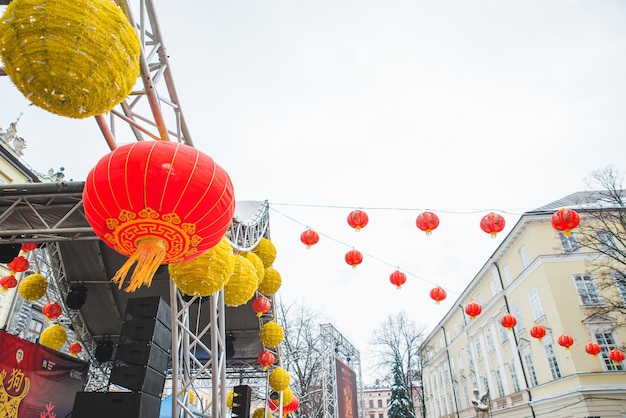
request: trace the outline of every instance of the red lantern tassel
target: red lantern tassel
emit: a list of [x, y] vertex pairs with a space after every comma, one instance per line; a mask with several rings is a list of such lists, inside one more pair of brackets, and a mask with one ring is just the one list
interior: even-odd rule
[[118, 284], [118, 288], [122, 288], [124, 280], [133, 264], [137, 262], [135, 269], [125, 290], [127, 292], [133, 292], [144, 284], [150, 286], [154, 275], [165, 258], [167, 248], [167, 244], [163, 239], [155, 237], [146, 237], [139, 240], [137, 244], [137, 250], [124, 264], [117, 272], [111, 281]]

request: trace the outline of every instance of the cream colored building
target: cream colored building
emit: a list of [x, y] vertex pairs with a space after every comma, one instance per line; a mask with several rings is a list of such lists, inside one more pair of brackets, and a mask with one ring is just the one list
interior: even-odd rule
[[[580, 249], [575, 229], [568, 238], [553, 228], [550, 221], [552, 214], [561, 207], [575, 208], [581, 215], [581, 223], [590, 221], [583, 212], [595, 204], [597, 195], [591, 192], [579, 192], [536, 210], [524, 214], [457, 300], [452, 308], [426, 338], [422, 347], [426, 360], [423, 372], [423, 383], [427, 417], [452, 417], [461, 418], [478, 416], [472, 405], [473, 390], [478, 389], [480, 394], [488, 390], [488, 413], [484, 416], [513, 418], [536, 417], [582, 417], [626, 418], [626, 367], [624, 362], [617, 364], [608, 358], [609, 350], [616, 347], [623, 349], [626, 342], [626, 329], [617, 327], [618, 313], [607, 316], [594, 314], [594, 309], [601, 301], [602, 292], [614, 292], [626, 302], [626, 287], [616, 285], [608, 289], [598, 286], [592, 264], [601, 254]], [[464, 309], [471, 300], [479, 303], [483, 311], [474, 319], [469, 318]], [[517, 318], [516, 327], [508, 331], [499, 321], [507, 311]], [[540, 340], [530, 336], [529, 331], [535, 323], [544, 326], [548, 333]], [[589, 341], [597, 342], [604, 350], [595, 358], [583, 349]], [[568, 350], [558, 344], [558, 337], [564, 333], [574, 337], [574, 344]], [[602, 226], [596, 230], [601, 234]]]
[[[391, 399], [391, 388], [388, 386], [384, 386], [377, 383], [377, 384], [363, 388], [364, 413], [360, 415], [364, 418], [388, 418], [388, 405]], [[419, 412], [418, 395], [420, 388], [414, 388], [414, 397], [413, 401], [415, 408], [415, 418], [424, 418]]]

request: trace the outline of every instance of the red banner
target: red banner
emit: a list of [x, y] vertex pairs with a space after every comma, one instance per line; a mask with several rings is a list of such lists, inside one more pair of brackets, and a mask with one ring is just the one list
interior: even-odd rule
[[71, 414], [76, 393], [83, 390], [87, 380], [89, 364], [85, 362], [40, 345], [22, 339], [4, 331], [0, 330], [0, 417], [15, 418], [63, 418]]
[[336, 375], [337, 389], [338, 417], [343, 418], [358, 418], [358, 404], [357, 400], [358, 392], [356, 378], [356, 373], [345, 364], [337, 359], [336, 362]]

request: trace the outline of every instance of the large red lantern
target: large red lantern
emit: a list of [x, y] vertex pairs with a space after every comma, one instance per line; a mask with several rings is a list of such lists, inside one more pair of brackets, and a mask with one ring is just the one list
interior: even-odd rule
[[482, 307], [476, 302], [471, 302], [466, 305], [465, 310], [466, 313], [472, 320], [482, 312]]
[[294, 395], [291, 400], [287, 405], [283, 406], [283, 414], [287, 414], [295, 412], [298, 409], [299, 405], [299, 399]]
[[16, 256], [11, 262], [7, 264], [7, 266], [11, 271], [16, 272], [25, 272], [29, 267], [29, 261], [23, 256]]
[[27, 252], [36, 249], [38, 244], [37, 242], [30, 242], [26, 243], [22, 243], [21, 247], [21, 251]]
[[562, 208], [553, 213], [551, 219], [551, 223], [554, 228], [559, 231], [562, 231], [564, 236], [568, 236], [571, 234], [571, 230], [575, 228], [579, 225], [580, 221], [580, 217], [578, 213], [571, 209]]
[[529, 332], [532, 337], [537, 339], [540, 343], [542, 339], [546, 334], [546, 330], [543, 326], [539, 325], [534, 325], [530, 330]]
[[620, 350], [616, 348], [613, 348], [609, 353], [609, 357], [614, 363], [618, 364], [625, 360], [625, 353]]
[[346, 263], [350, 265], [354, 268], [358, 265], [362, 263], [363, 259], [363, 257], [361, 253], [357, 250], [351, 250], [346, 253], [345, 258]]
[[569, 335], [564, 333], [559, 336], [558, 340], [558, 344], [563, 347], [568, 351], [573, 344], [574, 342], [574, 338]]
[[517, 322], [516, 317], [509, 313], [505, 314], [504, 314], [500, 321], [501, 325], [507, 329], [510, 330], [514, 328], [517, 324]]
[[307, 246], [307, 248], [311, 248], [311, 246], [317, 244], [319, 241], [319, 234], [315, 231], [310, 229], [306, 229], [300, 236], [301, 242]]
[[271, 301], [267, 298], [263, 296], [258, 296], [252, 303], [252, 308], [256, 313], [257, 317], [261, 317], [264, 314], [268, 313], [271, 309], [272, 305], [271, 306]]
[[73, 342], [73, 343], [69, 345], [68, 350], [71, 356], [75, 356], [81, 352], [82, 351], [82, 347], [80, 343], [78, 342]]
[[431, 299], [432, 299], [438, 304], [442, 301], [447, 297], [447, 293], [442, 287], [438, 286], [434, 287], [436, 288], [431, 289], [430, 294]]
[[219, 243], [230, 225], [235, 209], [233, 188], [228, 174], [207, 155], [187, 145], [168, 141], [140, 141], [122, 146], [103, 157], [88, 174], [83, 193], [85, 216], [97, 236], [113, 249], [129, 258], [111, 280], [122, 286], [125, 278], [133, 264], [137, 262], [126, 291], [132, 292], [144, 284], [150, 286], [153, 275], [161, 264], [178, 263], [198, 257]]
[[46, 321], [50, 321], [50, 320], [58, 318], [62, 313], [62, 309], [60, 305], [56, 302], [50, 302], [45, 304], [42, 308], [42, 312], [45, 317], [46, 317]]
[[602, 350], [601, 346], [598, 344], [594, 342], [590, 342], [585, 345], [585, 350], [586, 352], [594, 357], [597, 357], [598, 355]]
[[480, 226], [483, 231], [487, 233], [491, 234], [492, 238], [495, 238], [499, 232], [503, 230], [505, 226], [505, 219], [501, 215], [491, 212], [481, 219]]
[[257, 359], [259, 364], [262, 366], [264, 371], [274, 364], [275, 360], [275, 357], [273, 353], [267, 350], [266, 350], [259, 354], [259, 355]]
[[395, 270], [390, 276], [390, 282], [398, 288], [396, 289], [400, 289], [402, 285], [406, 282], [407, 279], [406, 274], [398, 270]]
[[439, 224], [439, 220], [438, 216], [434, 213], [429, 211], [421, 212], [417, 217], [416, 222], [416, 226], [422, 231], [426, 232], [426, 235], [431, 235], [432, 231], [437, 228]]
[[0, 280], [0, 286], [2, 291], [5, 291], [9, 289], [14, 288], [16, 287], [18, 282], [17, 281], [16, 277], [12, 274], [11, 275], [3, 276]]
[[369, 221], [368, 216], [364, 211], [358, 210], [353, 210], [349, 215], [347, 219], [348, 224], [357, 231], [358, 231], [367, 225], [368, 221]]

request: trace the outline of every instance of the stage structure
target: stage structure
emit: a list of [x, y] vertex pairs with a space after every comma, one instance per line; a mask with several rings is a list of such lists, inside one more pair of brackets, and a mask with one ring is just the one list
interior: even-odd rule
[[362, 381], [360, 355], [358, 350], [331, 324], [321, 324], [320, 329], [322, 348], [323, 374], [322, 378], [324, 418], [364, 418], [364, 407], [362, 392]]

